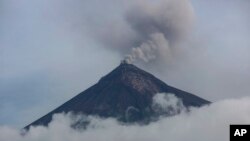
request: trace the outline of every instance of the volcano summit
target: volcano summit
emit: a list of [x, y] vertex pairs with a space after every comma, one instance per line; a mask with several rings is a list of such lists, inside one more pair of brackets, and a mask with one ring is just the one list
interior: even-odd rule
[[78, 114], [78, 113], [82, 114], [87, 115], [99, 116], [104, 118], [108, 117], [112, 117], [118, 119], [119, 121], [128, 123], [131, 122], [149, 122], [152, 116], [156, 117], [161, 115], [156, 114], [151, 106], [153, 101], [153, 97], [158, 93], [171, 93], [176, 97], [182, 100], [184, 106], [188, 108], [189, 107], [199, 107], [210, 103], [209, 101], [205, 100], [187, 92], [180, 90], [166, 84], [162, 81], [158, 79], [151, 74], [135, 66], [135, 65], [122, 62], [120, 65], [108, 74], [100, 79], [98, 83], [94, 85], [87, 89], [49, 113], [24, 128], [28, 128], [31, 126], [43, 125], [47, 126], [51, 122], [53, 114], [60, 113], [66, 113], [70, 112]]

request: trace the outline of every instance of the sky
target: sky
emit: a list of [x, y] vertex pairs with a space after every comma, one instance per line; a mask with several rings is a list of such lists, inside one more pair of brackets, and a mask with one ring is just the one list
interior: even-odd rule
[[[105, 1], [91, 0], [18, 0], [0, 0], [0, 124], [20, 128], [35, 120], [94, 84], [103, 76], [119, 65], [120, 61], [134, 48], [133, 44], [139, 44], [154, 42], [156, 38], [151, 38], [151, 31], [145, 32], [133, 25], [145, 23], [133, 19], [130, 12], [134, 10], [142, 14], [135, 15], [135, 19], [140, 18], [149, 22], [149, 26], [154, 23], [167, 31], [169, 27], [164, 27], [158, 19], [167, 18], [182, 22], [177, 28], [186, 27], [184, 23], [190, 19], [182, 20], [183, 11], [178, 15], [162, 16], [157, 17], [158, 13], [165, 12], [160, 6], [152, 7], [139, 0], [135, 1], [109, 0]], [[188, 1], [184, 0], [187, 5], [183, 5], [184, 13], [190, 14], [192, 25], [188, 26], [189, 31], [185, 34], [185, 38], [176, 37], [175, 34], [168, 35], [165, 31], [160, 32], [160, 36], [174, 37], [163, 39], [175, 52], [172, 57], [166, 56], [167, 52], [158, 61], [145, 62], [138, 60], [133, 63], [160, 78], [168, 84], [183, 90], [187, 91], [211, 101], [215, 102], [228, 99], [245, 97], [249, 95], [250, 71], [250, 42], [249, 38], [250, 32], [250, 17], [249, 12], [250, 4], [249, 0], [194, 0]], [[179, 12], [178, 8], [170, 8], [170, 12]], [[179, 30], [174, 30], [173, 33], [179, 33]], [[169, 28], [176, 28], [175, 24]], [[160, 0], [155, 1], [166, 4]], [[155, 12], [146, 13], [151, 10]], [[146, 37], [142, 37], [149, 33]]]

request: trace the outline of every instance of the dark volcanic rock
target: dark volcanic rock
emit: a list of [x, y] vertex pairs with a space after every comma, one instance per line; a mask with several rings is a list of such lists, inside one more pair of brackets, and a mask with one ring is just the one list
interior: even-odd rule
[[119, 66], [107, 75], [101, 78], [98, 83], [89, 88], [62, 105], [51, 112], [32, 123], [24, 128], [28, 129], [30, 125], [31, 126], [42, 125], [47, 125], [52, 119], [52, 115], [56, 113], [68, 112], [79, 113], [87, 115], [97, 115], [101, 117], [113, 117], [123, 122], [147, 122], [153, 114], [155, 116], [151, 107], [152, 102], [152, 98], [155, 94], [164, 92], [167, 93], [172, 93], [183, 101], [184, 106], [188, 107], [192, 106], [197, 107], [210, 103], [209, 101], [205, 100], [187, 92], [177, 89], [166, 84], [152, 75], [142, 70], [131, 64], [121, 63]]

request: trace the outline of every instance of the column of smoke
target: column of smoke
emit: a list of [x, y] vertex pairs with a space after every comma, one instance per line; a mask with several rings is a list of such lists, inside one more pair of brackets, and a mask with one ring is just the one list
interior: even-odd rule
[[[192, 25], [194, 17], [194, 13], [191, 5], [188, 0], [153, 0], [155, 1], [140, 0], [133, 6], [127, 11], [125, 18], [127, 23], [135, 34], [136, 35], [132, 45], [128, 46], [130, 54], [125, 55], [125, 60], [128, 64], [138, 60], [142, 60], [144, 62], [149, 62], [155, 60], [161, 60], [166, 61], [174, 57], [173, 53], [177, 44], [186, 36]], [[120, 49], [120, 52], [124, 53], [124, 49]]]

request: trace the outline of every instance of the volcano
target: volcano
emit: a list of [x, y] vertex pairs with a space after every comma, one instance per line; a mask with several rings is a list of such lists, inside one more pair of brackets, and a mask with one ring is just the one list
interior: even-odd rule
[[[119, 121], [124, 122], [143, 122], [148, 121], [153, 114], [155, 116], [151, 107], [152, 103], [153, 96], [159, 93], [169, 93], [174, 94], [177, 98], [181, 99], [185, 107], [200, 107], [204, 105], [211, 103], [206, 100], [187, 92], [178, 89], [168, 85], [151, 74], [135, 66], [135, 65], [122, 62], [120, 65], [108, 74], [100, 79], [98, 83], [94, 85], [87, 89], [49, 113], [25, 127], [27, 129], [31, 126], [43, 125], [46, 126], [51, 122], [53, 114], [60, 113], [66, 113], [70, 112], [75, 113], [80, 113], [86, 115], [92, 115], [101, 117], [105, 118], [107, 117], [111, 117], [115, 118]], [[127, 116], [129, 110], [131, 116]]]

